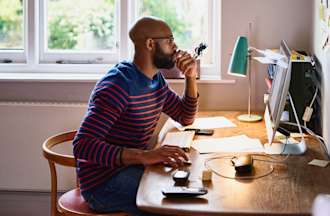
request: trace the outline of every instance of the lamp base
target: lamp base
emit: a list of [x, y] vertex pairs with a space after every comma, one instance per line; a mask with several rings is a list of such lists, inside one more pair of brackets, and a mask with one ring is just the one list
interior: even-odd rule
[[255, 122], [260, 121], [262, 120], [262, 116], [253, 114], [242, 114], [244, 115], [240, 115], [236, 118], [240, 121], [247, 122]]

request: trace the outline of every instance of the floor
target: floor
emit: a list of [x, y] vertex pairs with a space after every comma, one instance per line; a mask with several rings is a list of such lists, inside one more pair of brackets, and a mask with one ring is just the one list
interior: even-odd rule
[[42, 192], [29, 192], [7, 191], [0, 191], [0, 216], [21, 216], [25, 215], [36, 216], [45, 216], [50, 215], [50, 193]]

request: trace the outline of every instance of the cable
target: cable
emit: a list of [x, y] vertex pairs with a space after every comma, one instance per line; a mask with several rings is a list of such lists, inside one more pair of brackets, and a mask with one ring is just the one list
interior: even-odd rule
[[313, 112], [313, 108], [312, 107], [316, 98], [316, 97], [318, 93], [318, 88], [316, 87], [313, 97], [309, 106], [306, 107], [303, 115], [302, 118], [304, 122], [304, 126], [307, 127], [307, 122], [309, 122]]
[[[303, 134], [301, 127], [301, 124], [300, 124], [298, 116], [294, 105], [293, 100], [290, 93], [287, 95], [289, 95], [289, 99], [293, 110], [294, 114], [297, 124], [299, 131], [301, 135]], [[304, 137], [303, 135], [302, 138], [301, 142], [304, 142]]]
[[228, 175], [222, 174], [211, 167], [209, 164], [210, 161], [220, 159], [231, 159], [234, 157], [232, 156], [218, 156], [220, 157], [215, 157], [205, 160], [204, 165], [206, 168], [210, 170], [217, 175], [224, 178], [233, 179], [238, 179], [245, 180], [261, 178], [267, 176], [272, 173], [274, 169], [272, 165], [271, 165], [267, 171], [267, 172], [258, 175], [250, 176], [236, 176], [232, 177]]
[[[316, 138], [320, 145], [322, 150], [326, 153], [327, 153], [327, 156], [329, 160], [329, 152], [327, 148], [326, 147], [325, 143], [321, 141], [321, 138], [324, 142], [324, 138], [316, 134], [311, 130], [308, 127], [302, 126], [307, 132], [308, 133], [312, 136]], [[295, 126], [299, 126], [295, 123], [287, 122], [283, 122], [283, 124], [284, 124]]]
[[317, 86], [314, 94], [314, 95], [310, 104], [309, 107], [313, 107], [312, 106], [315, 100], [318, 93], [318, 89]]
[[[312, 136], [315, 137], [321, 146], [324, 152], [327, 153], [327, 154], [329, 158], [329, 152], [324, 142], [324, 138], [319, 136], [320, 135], [315, 134], [313, 131], [306, 127], [303, 127], [307, 132], [308, 133]], [[290, 125], [297, 126], [295, 123], [287, 122], [283, 122], [286, 124]]]
[[[279, 154], [282, 155], [285, 151], [286, 147], [288, 143], [288, 140], [289, 136], [286, 136], [286, 141], [283, 148], [282, 152]], [[286, 155], [288, 156], [286, 157], [289, 157], [290, 153]]]
[[[303, 128], [312, 136], [314, 136], [318, 141], [321, 146], [322, 150], [327, 153], [327, 157], [329, 158], [329, 152], [327, 148], [326, 149], [325, 140], [322, 136], [317, 135], [317, 134], [307, 127], [307, 121], [308, 123], [310, 119], [313, 111], [312, 107], [316, 98], [316, 97], [318, 93], [318, 88], [316, 87], [313, 97], [309, 106], [307, 107], [306, 108], [305, 112], [303, 116], [304, 124]], [[289, 125], [298, 126], [298, 125], [294, 123], [284, 122], [284, 123]]]

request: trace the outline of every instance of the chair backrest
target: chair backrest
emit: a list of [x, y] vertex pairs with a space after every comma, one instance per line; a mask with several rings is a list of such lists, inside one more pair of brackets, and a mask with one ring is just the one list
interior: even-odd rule
[[43, 144], [42, 149], [43, 147], [43, 154], [46, 159], [48, 159], [48, 161], [52, 162], [66, 166], [75, 167], [76, 163], [74, 157], [75, 156], [62, 154], [56, 152], [52, 150], [53, 147], [57, 145], [64, 144], [65, 142], [72, 141], [74, 138], [77, 131], [75, 130], [71, 131], [57, 134], [48, 138]]
[[77, 131], [71, 131], [67, 132], [61, 133], [50, 137], [44, 142], [42, 148], [44, 157], [48, 160], [49, 165], [51, 174], [51, 214], [52, 216], [59, 215], [60, 213], [57, 208], [57, 174], [55, 166], [55, 164], [59, 164], [65, 166], [74, 167], [76, 166], [76, 162], [74, 156], [70, 155], [62, 154], [56, 152], [52, 150], [53, 147], [58, 145], [67, 143], [68, 141], [72, 141], [74, 138]]
[[[72, 145], [72, 141], [75, 136], [77, 131], [70, 131], [55, 135], [50, 137], [44, 142], [42, 147], [44, 156], [48, 161], [50, 169], [51, 175], [51, 216], [55, 216], [84, 215], [95, 216], [99, 215], [114, 216], [129, 216], [129, 214], [122, 212], [118, 212], [106, 214], [98, 214], [86, 209], [86, 205], [81, 205], [81, 198], [74, 200], [71, 199], [73, 194], [73, 197], [77, 198], [76, 193], [78, 192], [80, 196], [79, 184], [77, 180], [77, 188], [70, 191], [62, 195], [58, 205], [58, 200], [57, 193], [58, 195], [57, 182], [57, 174], [55, 164], [59, 164], [65, 166], [76, 167], [76, 162], [74, 156], [59, 153], [52, 150], [55, 146], [63, 144], [68, 144]], [[77, 208], [68, 209], [63, 206], [64, 199], [65, 194], [67, 194], [70, 198], [69, 200], [76, 203], [76, 207], [78, 206], [79, 210]], [[61, 203], [61, 198], [63, 203]]]

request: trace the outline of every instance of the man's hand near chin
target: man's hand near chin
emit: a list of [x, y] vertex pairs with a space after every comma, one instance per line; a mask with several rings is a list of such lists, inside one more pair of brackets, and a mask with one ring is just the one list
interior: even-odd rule
[[197, 62], [195, 58], [187, 52], [181, 51], [177, 51], [175, 54], [176, 65], [177, 67], [185, 76], [186, 83], [185, 84], [185, 95], [190, 97], [193, 98], [198, 98], [197, 87], [196, 79], [197, 75]]
[[197, 76], [197, 62], [195, 58], [187, 52], [183, 51], [178, 51], [176, 54], [176, 65], [179, 70], [184, 74], [186, 78], [190, 79], [191, 78], [196, 78]]

